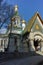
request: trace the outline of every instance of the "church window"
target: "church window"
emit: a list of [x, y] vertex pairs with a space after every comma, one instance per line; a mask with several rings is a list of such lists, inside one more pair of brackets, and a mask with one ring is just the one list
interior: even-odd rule
[[16, 24], [17, 26], [18, 22], [16, 19]]
[[6, 38], [4, 41], [4, 45], [6, 49], [7, 48], [8, 42]]
[[12, 23], [15, 25], [19, 24], [18, 23], [18, 20], [16, 20]]
[[14, 22], [14, 25], [16, 25], [16, 22]]

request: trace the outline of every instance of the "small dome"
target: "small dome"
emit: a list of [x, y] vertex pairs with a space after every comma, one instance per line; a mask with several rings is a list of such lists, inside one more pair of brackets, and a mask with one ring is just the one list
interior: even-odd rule
[[18, 11], [18, 6], [16, 4], [14, 7], [14, 11]]
[[26, 23], [26, 21], [24, 20], [22, 20], [22, 23]]

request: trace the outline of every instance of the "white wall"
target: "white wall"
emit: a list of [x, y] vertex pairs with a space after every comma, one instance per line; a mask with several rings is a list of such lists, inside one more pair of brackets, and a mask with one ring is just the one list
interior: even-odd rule
[[[4, 52], [5, 51], [5, 47], [6, 49], [8, 45], [8, 38], [0, 38], [0, 53], [1, 51]], [[1, 47], [1, 40], [3, 40], [2, 43], [3, 45]]]

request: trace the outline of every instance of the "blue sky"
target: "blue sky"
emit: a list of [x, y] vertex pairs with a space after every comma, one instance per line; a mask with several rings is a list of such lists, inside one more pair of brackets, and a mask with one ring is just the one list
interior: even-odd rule
[[[35, 13], [38, 11], [42, 19], [43, 19], [43, 0], [3, 0], [5, 1], [9, 4], [14, 5], [12, 6], [18, 5], [19, 9], [19, 13], [22, 18], [26, 20], [27, 23], [28, 21], [34, 14]], [[5, 32], [5, 29], [4, 30]]]
[[34, 13], [38, 11], [43, 19], [43, 0], [6, 0], [8, 4], [16, 5], [17, 4], [19, 8], [19, 12], [22, 18], [26, 20], [27, 22], [34, 14]]

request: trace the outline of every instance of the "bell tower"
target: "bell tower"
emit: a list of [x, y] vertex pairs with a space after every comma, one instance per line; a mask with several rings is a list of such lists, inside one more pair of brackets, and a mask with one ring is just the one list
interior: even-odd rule
[[[19, 16], [19, 13], [18, 13], [18, 6], [17, 5], [14, 6], [14, 16], [12, 17], [12, 31], [14, 31], [15, 33], [18, 33], [18, 31], [21, 32], [22, 26], [21, 26], [21, 17]], [[16, 32], [15, 32], [16, 31]]]
[[14, 16], [12, 18], [12, 25], [16, 27], [20, 27], [20, 22], [21, 24], [20, 20], [20, 17], [18, 11], [18, 6], [16, 4], [14, 7]]

